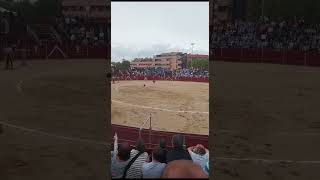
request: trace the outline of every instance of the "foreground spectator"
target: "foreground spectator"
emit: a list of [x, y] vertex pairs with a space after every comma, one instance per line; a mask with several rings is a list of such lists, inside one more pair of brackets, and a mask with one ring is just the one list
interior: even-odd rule
[[[131, 154], [130, 155], [132, 163], [131, 166], [130, 163], [129, 162], [127, 169], [128, 169], [127, 172], [124, 172], [124, 178], [142, 178], [142, 164], [148, 160], [148, 154], [145, 150], [143, 139], [139, 138], [136, 143], [136, 148], [131, 150]], [[129, 164], [130, 166], [129, 168]]]
[[124, 172], [124, 170], [128, 163], [130, 159], [130, 151], [131, 149], [128, 143], [125, 142], [119, 145], [119, 148], [118, 145], [118, 139], [117, 134], [115, 134], [114, 139], [114, 149], [111, 153], [111, 174], [112, 178], [121, 178]]
[[208, 177], [210, 173], [209, 172], [209, 161], [207, 161], [204, 168], [203, 169], [203, 170], [206, 174]]
[[152, 161], [148, 163], [146, 161], [143, 165], [142, 171], [143, 175], [143, 178], [160, 178], [163, 171], [166, 165], [165, 163], [161, 163], [160, 161], [165, 155], [164, 149], [163, 149], [159, 147], [155, 149], [154, 149], [152, 153]]
[[206, 149], [203, 145], [199, 144], [195, 146], [193, 146], [188, 148], [188, 151], [194, 163], [200, 165], [201, 167], [201, 168], [205, 169], [206, 164], [209, 160], [209, 153], [208, 149]]
[[166, 143], [165, 139], [161, 138], [163, 139], [160, 139], [160, 141], [159, 145], [161, 149], [162, 149], [164, 154], [159, 161], [159, 162], [163, 163], [167, 163], [166, 159], [167, 151]]
[[175, 160], [192, 160], [190, 155], [187, 150], [184, 149], [184, 143], [183, 136], [179, 135], [174, 135], [172, 139], [172, 141], [173, 149], [168, 152], [166, 157], [167, 163], [168, 163]]
[[181, 179], [188, 178], [208, 178], [208, 177], [199, 165], [196, 164], [189, 160], [176, 160], [167, 164], [167, 165], [165, 168], [161, 177], [164, 178], [183, 178]]

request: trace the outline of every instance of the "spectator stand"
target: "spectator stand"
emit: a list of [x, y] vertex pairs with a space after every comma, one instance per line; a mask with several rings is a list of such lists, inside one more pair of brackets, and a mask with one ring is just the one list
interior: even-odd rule
[[[168, 142], [171, 142], [171, 139], [173, 135], [177, 134], [181, 134], [184, 138], [185, 146], [187, 147], [194, 146], [198, 144], [201, 144], [208, 148], [208, 135], [191, 134], [187, 133], [182, 133], [172, 132], [153, 130], [152, 127], [152, 118], [150, 113], [150, 116], [143, 122], [139, 128], [135, 127], [132, 127], [121, 125], [112, 124], [112, 134], [118, 133], [117, 134], [119, 138], [119, 143], [123, 142], [127, 142], [132, 145], [134, 145], [136, 141], [137, 138], [140, 137], [144, 140], [147, 153], [151, 153], [153, 149], [159, 145], [160, 138], [161, 139], [165, 139], [167, 143]], [[149, 126], [148, 130], [143, 128], [147, 123], [149, 120]], [[170, 149], [172, 148], [171, 143], [168, 143], [168, 148]]]

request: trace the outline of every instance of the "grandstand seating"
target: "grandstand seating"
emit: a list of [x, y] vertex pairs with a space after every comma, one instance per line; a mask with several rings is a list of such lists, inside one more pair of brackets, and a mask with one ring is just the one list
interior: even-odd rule
[[57, 35], [54, 31], [54, 30], [50, 25], [46, 24], [36, 24], [31, 26], [32, 28], [35, 32], [40, 40], [54, 41], [58, 40], [58, 36]]

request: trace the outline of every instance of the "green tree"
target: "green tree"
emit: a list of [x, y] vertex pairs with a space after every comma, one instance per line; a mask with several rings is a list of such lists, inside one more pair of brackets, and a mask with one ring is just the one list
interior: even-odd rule
[[192, 58], [191, 64], [188, 66], [192, 66], [190, 67], [206, 70], [208, 70], [209, 66], [209, 60], [204, 58], [194, 58], [193, 60]]
[[130, 61], [126, 60], [123, 59], [122, 62], [111, 62], [111, 63], [114, 67], [115, 69], [124, 70], [131, 68], [130, 67]]

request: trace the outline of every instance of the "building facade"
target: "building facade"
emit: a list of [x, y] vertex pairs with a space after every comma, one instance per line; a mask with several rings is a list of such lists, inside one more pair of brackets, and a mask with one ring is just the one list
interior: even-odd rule
[[110, 21], [111, 4], [106, 2], [105, 0], [62, 0], [62, 13], [64, 16], [73, 17], [83, 17], [91, 19], [101, 19], [105, 20]]
[[152, 58], [137, 58], [130, 63], [130, 67], [133, 68], [161, 68], [173, 71], [183, 68], [183, 63], [186, 59], [186, 55], [185, 53], [177, 52], [172, 52], [170, 53], [164, 53], [157, 55], [156, 55]]

